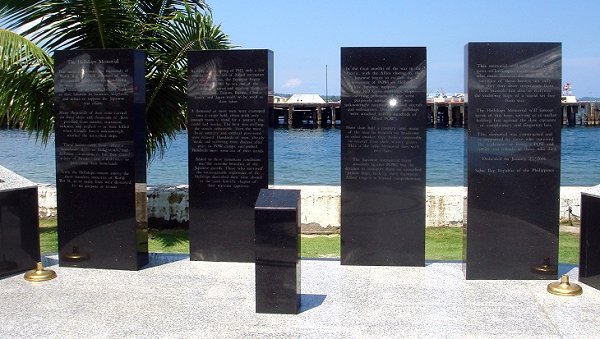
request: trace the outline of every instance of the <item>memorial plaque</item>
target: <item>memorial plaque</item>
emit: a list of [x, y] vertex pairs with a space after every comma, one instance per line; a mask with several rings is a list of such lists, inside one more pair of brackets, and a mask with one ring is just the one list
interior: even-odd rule
[[35, 268], [37, 263], [40, 259], [40, 251], [38, 221], [38, 190], [36, 184], [0, 166], [0, 278]]
[[190, 256], [191, 260], [253, 262], [254, 258], [254, 206], [260, 190], [273, 183], [273, 132], [271, 126], [273, 83], [273, 52], [268, 50], [209, 50], [189, 52], [189, 89], [188, 93], [189, 143]]
[[561, 43], [470, 43], [465, 46], [466, 89], [468, 104], [468, 127], [465, 131], [466, 181], [468, 188], [465, 250], [463, 254], [466, 262], [465, 271], [466, 279], [556, 279], [558, 254], [561, 121]]
[[133, 270], [139, 269], [148, 262], [146, 195], [146, 155], [145, 148], [146, 136], [144, 112], [145, 104], [144, 53], [136, 50], [120, 49], [57, 51], [55, 57], [56, 152], [59, 261], [61, 266]]
[[584, 283], [597, 289], [600, 289], [600, 184], [581, 193], [581, 212], [580, 247], [579, 274], [579, 280]]
[[341, 48], [342, 86], [341, 110], [345, 120], [342, 128], [341, 173], [341, 263], [349, 265], [389, 265], [424, 266], [425, 238], [425, 176], [426, 98], [426, 49], [422, 47], [410, 48]]
[[298, 313], [300, 305], [300, 231], [300, 190], [276, 190], [262, 189], [256, 202], [255, 211], [255, 276], [256, 298], [256, 313]]

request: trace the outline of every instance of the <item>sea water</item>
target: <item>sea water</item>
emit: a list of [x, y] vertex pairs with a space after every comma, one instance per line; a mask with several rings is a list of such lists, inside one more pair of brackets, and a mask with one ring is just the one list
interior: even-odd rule
[[[335, 127], [328, 129], [274, 129], [275, 185], [340, 185], [340, 145], [341, 131]], [[55, 184], [54, 139], [51, 137], [47, 146], [43, 146], [26, 132], [17, 130], [0, 130], [0, 164], [37, 183]], [[588, 127], [562, 128], [561, 186], [591, 186], [600, 184], [600, 128]], [[462, 186], [464, 181], [464, 130], [460, 128], [439, 129], [429, 128], [427, 132], [427, 168], [426, 177], [428, 186]], [[187, 133], [183, 131], [177, 134], [162, 158], [158, 156], [149, 163], [148, 172], [148, 185], [174, 185], [187, 184]]]

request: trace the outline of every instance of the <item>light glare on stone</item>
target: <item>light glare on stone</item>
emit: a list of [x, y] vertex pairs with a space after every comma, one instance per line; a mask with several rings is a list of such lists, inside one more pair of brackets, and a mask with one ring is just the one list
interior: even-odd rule
[[393, 98], [389, 100], [389, 106], [391, 107], [395, 107], [397, 104], [397, 100], [394, 98]]

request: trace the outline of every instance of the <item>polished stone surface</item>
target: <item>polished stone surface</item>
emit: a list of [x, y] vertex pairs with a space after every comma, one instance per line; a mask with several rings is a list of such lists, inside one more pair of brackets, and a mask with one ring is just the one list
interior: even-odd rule
[[123, 49], [56, 51], [55, 56], [56, 73], [55, 80], [56, 127], [57, 206], [58, 234], [61, 266], [135, 270], [146, 264], [148, 260], [146, 192], [146, 171], [145, 86], [144, 70], [145, 56], [142, 51]]
[[468, 128], [465, 132], [466, 183], [468, 187], [465, 255], [467, 279], [546, 279], [558, 277], [551, 269], [556, 267], [558, 256], [558, 234], [560, 175], [561, 112], [561, 43], [470, 43], [465, 46], [466, 58], [466, 92], [468, 96]]
[[273, 78], [273, 52], [268, 50], [207, 50], [189, 52], [188, 104], [189, 134], [189, 205], [190, 251], [192, 260], [254, 262], [254, 206], [260, 190], [273, 183], [273, 132], [270, 125], [272, 112]]
[[0, 166], [0, 192], [4, 192], [26, 188], [30, 188], [37, 187], [35, 183], [21, 176], [2, 166]]
[[256, 312], [265, 313], [296, 314], [300, 307], [301, 286], [300, 281], [301, 274], [300, 259], [300, 190], [284, 190], [262, 189], [258, 197], [255, 208], [255, 275], [256, 297]]
[[580, 243], [580, 258], [579, 279], [584, 282], [600, 290], [600, 185], [597, 185], [581, 193], [581, 210]]
[[35, 268], [36, 264], [40, 259], [38, 217], [38, 190], [36, 184], [1, 166], [0, 167], [0, 278]]
[[423, 266], [425, 249], [425, 195], [426, 101], [426, 48], [381, 47], [377, 48], [341, 48], [341, 76], [342, 85], [341, 108], [344, 121], [341, 139], [341, 263], [349, 265], [390, 265]]
[[[153, 256], [149, 267], [136, 272], [92, 269], [84, 270], [53, 266], [59, 277], [46, 283], [28, 284], [20, 274], [0, 281], [0, 313], [2, 317], [0, 337], [5, 338], [88, 338], [92, 337], [163, 338], [298, 338], [389, 338], [393, 337], [462, 338], [468, 337], [529, 338], [596, 338], [600, 330], [600, 292], [583, 284], [584, 293], [577, 297], [559, 297], [546, 292], [547, 284], [555, 280], [503, 281], [464, 280], [460, 263], [430, 262], [424, 267], [393, 267], [341, 266], [338, 260], [302, 260], [302, 307], [298, 315], [261, 314], [255, 312], [254, 265], [250, 263], [201, 262], [191, 261], [184, 255], [169, 255], [156, 262]], [[572, 281], [576, 281], [577, 268], [563, 267], [559, 273], [568, 272]]]

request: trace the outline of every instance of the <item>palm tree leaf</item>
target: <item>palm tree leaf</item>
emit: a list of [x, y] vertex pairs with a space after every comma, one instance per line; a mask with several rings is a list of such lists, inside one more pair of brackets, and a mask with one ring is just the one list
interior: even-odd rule
[[45, 143], [52, 132], [54, 127], [53, 108], [53, 79], [50, 73], [37, 68], [29, 69], [21, 68], [16, 66], [8, 69], [2, 69], [0, 72], [0, 110], [3, 114], [8, 125], [23, 128], [34, 134]]
[[0, 29], [0, 119], [9, 125], [24, 128], [31, 132], [36, 132], [36, 136], [46, 142], [52, 130], [54, 122], [52, 115], [53, 97], [53, 60], [44, 50], [18, 34], [4, 29]]
[[0, 28], [0, 68], [4, 69], [10, 67], [16, 63], [21, 64], [36, 64], [51, 67], [52, 63], [52, 58], [41, 48], [21, 35], [5, 29]]
[[178, 13], [165, 25], [155, 31], [155, 39], [152, 50], [148, 51], [146, 117], [150, 136], [148, 146], [148, 152], [161, 154], [169, 139], [173, 137], [176, 130], [186, 126], [187, 122], [186, 106], [187, 96], [187, 55], [189, 51], [196, 49], [226, 49], [231, 47], [228, 36], [222, 33], [219, 26], [214, 26], [211, 16], [206, 14], [202, 15], [199, 11], [187, 7], [185, 12]]
[[25, 9], [18, 5], [14, 5], [15, 1], [11, 1], [3, 7], [7, 14], [9, 28], [28, 27], [21, 33], [47, 50], [93, 48], [132, 47], [131, 12], [127, 6], [131, 3], [115, 0], [48, 0], [46, 1], [29, 1], [32, 5]]
[[36, 132], [37, 136], [46, 141], [54, 126], [53, 109], [53, 65], [50, 56], [54, 50], [63, 49], [115, 48], [137, 48], [147, 52], [146, 79], [147, 102], [146, 115], [148, 138], [148, 156], [162, 153], [177, 131], [186, 125], [187, 77], [187, 52], [194, 49], [217, 49], [230, 48], [229, 38], [221, 32], [221, 27], [213, 24], [210, 9], [205, 0], [3, 0], [0, 4], [0, 25], [19, 33], [21, 37], [5, 33], [0, 38], [0, 92], [0, 109], [10, 114], [0, 116], [0, 118]]

